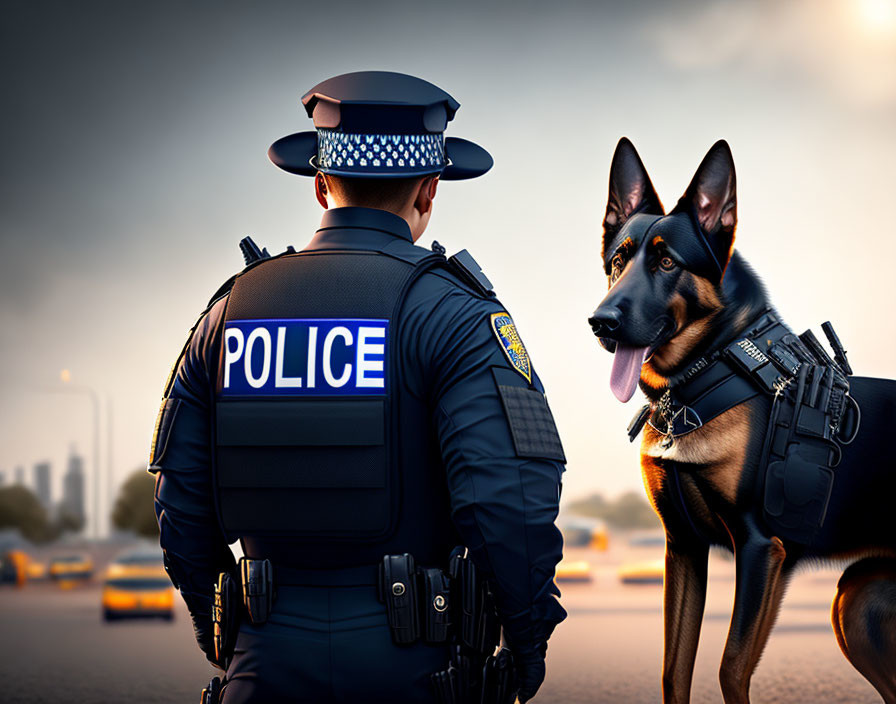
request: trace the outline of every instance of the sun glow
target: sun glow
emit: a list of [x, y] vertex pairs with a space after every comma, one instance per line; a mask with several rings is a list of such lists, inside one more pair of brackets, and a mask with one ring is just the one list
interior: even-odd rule
[[867, 31], [882, 34], [892, 34], [896, 28], [896, 0], [855, 0], [853, 4], [857, 13], [859, 21]]

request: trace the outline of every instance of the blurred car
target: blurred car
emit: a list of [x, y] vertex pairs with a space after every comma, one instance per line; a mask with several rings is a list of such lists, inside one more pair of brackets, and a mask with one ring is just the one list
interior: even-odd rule
[[121, 575], [108, 577], [104, 580], [102, 596], [103, 617], [106, 622], [125, 618], [156, 617], [171, 621], [174, 616], [174, 588], [166, 573], [161, 569], [154, 575]]
[[89, 556], [81, 554], [73, 554], [71, 555], [58, 556], [51, 559], [48, 566], [48, 574], [50, 578], [55, 580], [65, 586], [75, 582], [87, 580], [92, 576], [94, 569], [92, 560]]
[[46, 563], [37, 562], [33, 561], [29, 561], [26, 565], [25, 572], [27, 580], [32, 581], [45, 580], [48, 576], [48, 567]]
[[603, 520], [577, 517], [565, 517], [559, 524], [564, 541], [564, 545], [568, 547], [590, 547], [604, 552], [608, 547], [608, 536], [607, 527]]
[[28, 558], [26, 554], [19, 550], [9, 550], [0, 557], [0, 583], [5, 583], [12, 584], [18, 587], [22, 587], [25, 583]]
[[168, 620], [173, 619], [174, 597], [174, 588], [164, 569], [161, 552], [157, 549], [136, 549], [124, 553], [116, 557], [109, 565], [105, 574], [102, 598], [103, 617], [108, 621], [124, 618], [145, 617], [158, 617]]
[[609, 548], [609, 534], [606, 525], [600, 524], [592, 531], [590, 546], [593, 549], [600, 551], [607, 551]]
[[620, 567], [618, 574], [621, 581], [625, 584], [663, 584], [664, 574], [665, 558], [655, 560], [626, 564]]
[[561, 560], [556, 567], [555, 578], [556, 581], [572, 582], [588, 582], [592, 580], [591, 567], [587, 561], [583, 561]]
[[634, 533], [630, 538], [629, 543], [630, 547], [645, 548], [661, 547], [664, 548], [666, 540], [664, 532], [658, 531], [642, 531]]
[[107, 578], [119, 576], [154, 576], [160, 574], [165, 574], [163, 566], [162, 555], [159, 550], [138, 549], [128, 551], [117, 556], [109, 565], [106, 572]]

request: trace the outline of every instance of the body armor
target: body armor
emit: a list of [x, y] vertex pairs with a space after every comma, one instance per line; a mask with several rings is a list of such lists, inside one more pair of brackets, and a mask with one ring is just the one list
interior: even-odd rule
[[[400, 386], [398, 338], [401, 306], [409, 286], [421, 273], [445, 260], [436, 254], [412, 260], [368, 251], [287, 253], [249, 268], [233, 284], [224, 316], [224, 338], [215, 405], [214, 481], [217, 512], [227, 539], [243, 538], [247, 555], [314, 564], [306, 550], [330, 552], [329, 567], [376, 562], [395, 538], [405, 549], [418, 543], [409, 536], [395, 536], [408, 502], [433, 499], [435, 488], [421, 477], [437, 475], [424, 432], [414, 437], [414, 424], [407, 418], [415, 409]], [[290, 545], [288, 556], [270, 549], [271, 544]], [[339, 544], [349, 548], [344, 560], [339, 557]], [[416, 466], [402, 466], [407, 458]]]

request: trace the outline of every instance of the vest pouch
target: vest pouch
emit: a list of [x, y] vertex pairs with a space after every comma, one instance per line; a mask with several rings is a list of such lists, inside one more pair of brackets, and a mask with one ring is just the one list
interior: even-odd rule
[[324, 398], [317, 397], [297, 399], [221, 400], [216, 405], [218, 510], [229, 533], [236, 535], [275, 535], [283, 537], [377, 539], [390, 529], [391, 516], [389, 462], [385, 440], [387, 410], [385, 397], [356, 397]]

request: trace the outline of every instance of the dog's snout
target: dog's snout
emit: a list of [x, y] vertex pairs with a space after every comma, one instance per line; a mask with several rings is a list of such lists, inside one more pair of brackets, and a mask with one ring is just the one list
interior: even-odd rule
[[592, 328], [595, 335], [599, 337], [608, 337], [620, 327], [622, 320], [622, 313], [617, 307], [602, 307], [597, 309], [588, 321]]

